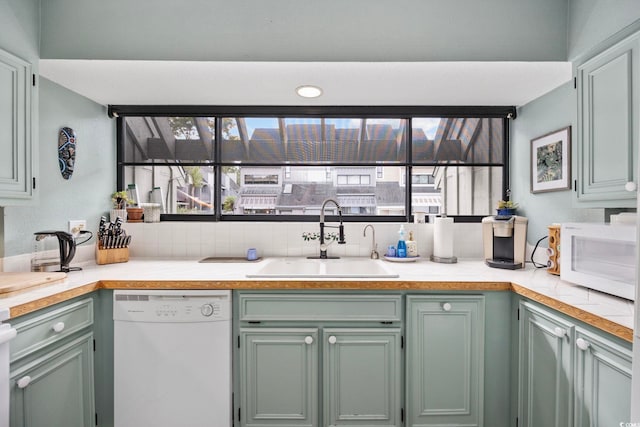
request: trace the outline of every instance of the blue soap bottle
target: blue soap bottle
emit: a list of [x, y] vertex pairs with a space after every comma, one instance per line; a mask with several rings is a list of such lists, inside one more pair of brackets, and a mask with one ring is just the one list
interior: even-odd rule
[[397, 257], [402, 258], [406, 258], [407, 254], [406, 248], [405, 235], [404, 225], [402, 224], [398, 233], [399, 235], [399, 240], [397, 244], [396, 255]]

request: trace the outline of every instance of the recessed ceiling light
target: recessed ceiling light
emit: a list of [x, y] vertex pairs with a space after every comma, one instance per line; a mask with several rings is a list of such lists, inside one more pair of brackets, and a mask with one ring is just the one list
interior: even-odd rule
[[322, 89], [316, 86], [310, 85], [304, 85], [296, 88], [296, 93], [300, 96], [306, 98], [314, 98], [318, 97], [322, 95]]

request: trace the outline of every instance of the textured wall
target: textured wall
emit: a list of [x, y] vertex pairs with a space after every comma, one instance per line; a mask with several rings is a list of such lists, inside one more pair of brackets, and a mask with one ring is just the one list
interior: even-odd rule
[[[539, 238], [547, 234], [547, 225], [556, 222], [583, 221], [604, 221], [604, 209], [594, 209], [576, 208], [571, 190], [564, 191], [534, 194], [530, 193], [530, 140], [547, 133], [568, 126], [572, 126], [572, 142], [576, 145], [577, 95], [572, 81], [562, 86], [518, 109], [518, 117], [511, 125], [511, 184], [513, 199], [519, 202], [521, 206], [520, 213], [530, 218], [528, 240], [532, 245]], [[640, 18], [640, 2], [636, 0], [570, 0], [569, 55], [573, 59], [588, 52], [608, 38]], [[571, 172], [575, 176], [576, 171]]]
[[[86, 219], [90, 230], [96, 230], [100, 216], [110, 208], [110, 194], [115, 190], [115, 126], [113, 121], [107, 117], [106, 108], [41, 77], [39, 86], [40, 106], [39, 138], [40, 164], [38, 175], [39, 179], [39, 204], [34, 207], [5, 207], [5, 256], [29, 253], [33, 250], [33, 233], [42, 230], [68, 230], [68, 219]], [[57, 137], [59, 129], [66, 126], [73, 128], [77, 135], [77, 152], [75, 172], [70, 180], [64, 180], [60, 174], [57, 157]]]
[[569, 17], [568, 60], [574, 60], [586, 53], [598, 44], [625, 27], [640, 19], [640, 1], [636, 0], [569, 0]]
[[[39, 42], [40, 4], [39, 0], [0, 0], [0, 48], [33, 63], [33, 72], [38, 74]], [[5, 210], [0, 207], [0, 257], [3, 257], [6, 253], [4, 245], [5, 240], [4, 225]], [[33, 101], [37, 109], [37, 95]], [[37, 145], [37, 135], [34, 137]]]
[[119, 0], [42, 0], [42, 59], [131, 59], [257, 61], [366, 61], [479, 60], [488, 61], [511, 60], [566, 60], [568, 0], [375, 0], [324, 0], [319, 2], [307, 0], [273, 0], [267, 1], [245, 0], [169, 0], [141, 1]]
[[518, 109], [518, 118], [512, 123], [511, 132], [512, 143], [511, 148], [511, 177], [512, 199], [520, 203], [519, 214], [528, 217], [529, 221], [528, 233], [528, 241], [532, 244], [548, 233], [547, 226], [555, 222], [588, 221], [604, 221], [604, 209], [592, 209], [576, 208], [572, 207], [573, 197], [571, 190], [532, 194], [530, 190], [530, 140], [567, 126], [572, 126], [572, 141], [575, 141], [575, 131], [576, 97], [572, 81], [535, 100]]
[[8, 51], [15, 55], [25, 59], [34, 63], [34, 72], [37, 72], [37, 61], [39, 57], [40, 15], [40, 0], [0, 0], [0, 48]]

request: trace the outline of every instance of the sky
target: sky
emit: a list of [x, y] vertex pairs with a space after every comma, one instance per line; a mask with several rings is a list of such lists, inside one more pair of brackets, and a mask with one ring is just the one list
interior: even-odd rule
[[[429, 139], [434, 139], [441, 118], [413, 118], [412, 124], [414, 128], [421, 128]], [[248, 135], [252, 135], [255, 129], [260, 128], [278, 128], [278, 118], [246, 118], [246, 122]], [[359, 128], [361, 124], [362, 119], [326, 119], [325, 124], [335, 125], [336, 128]], [[320, 124], [321, 119], [317, 118], [285, 118], [286, 124]], [[389, 124], [396, 128], [400, 127], [401, 119], [367, 119], [367, 124]], [[230, 134], [235, 136], [239, 136], [237, 128], [234, 128]]]

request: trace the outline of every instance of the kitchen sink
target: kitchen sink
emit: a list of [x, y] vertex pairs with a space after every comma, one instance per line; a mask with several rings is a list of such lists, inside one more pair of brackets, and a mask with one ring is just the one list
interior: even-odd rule
[[400, 276], [388, 268], [383, 261], [366, 258], [315, 259], [299, 258], [278, 258], [267, 260], [261, 268], [254, 273], [247, 274], [246, 277], [253, 278], [272, 278], [276, 277], [289, 278], [396, 278]]

